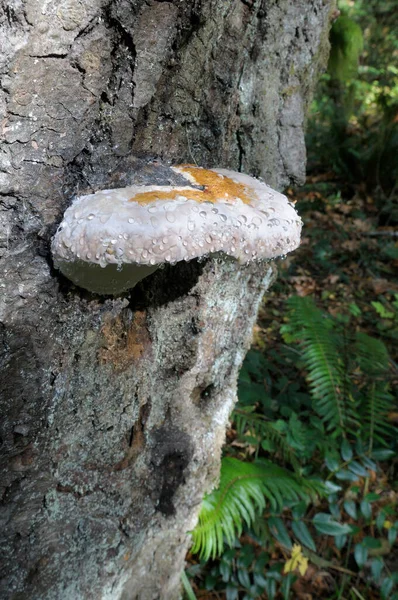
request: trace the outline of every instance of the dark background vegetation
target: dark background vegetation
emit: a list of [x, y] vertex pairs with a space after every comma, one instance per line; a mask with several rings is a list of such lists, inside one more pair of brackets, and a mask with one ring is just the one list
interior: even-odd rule
[[398, 185], [398, 10], [395, 0], [347, 0], [339, 3], [340, 13], [331, 30], [332, 49], [327, 73], [321, 79], [308, 121], [308, 179], [304, 188], [288, 190], [304, 221], [302, 247], [280, 265], [279, 279], [265, 299], [256, 329], [254, 345], [247, 357], [240, 376], [239, 403], [233, 415], [223, 460], [220, 487], [204, 500], [185, 579], [186, 597], [229, 600], [263, 598], [398, 600], [397, 509], [398, 478], [396, 453], [398, 449], [397, 364], [398, 336]]

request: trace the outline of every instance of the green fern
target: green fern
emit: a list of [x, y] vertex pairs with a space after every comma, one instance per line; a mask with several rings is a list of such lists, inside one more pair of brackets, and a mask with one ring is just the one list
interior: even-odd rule
[[375, 376], [382, 376], [389, 370], [389, 356], [386, 347], [382, 341], [372, 337], [362, 332], [356, 332], [355, 337], [355, 341], [353, 351], [359, 366], [364, 374]]
[[323, 420], [328, 430], [336, 434], [355, 433], [355, 437], [361, 436], [371, 450], [375, 442], [385, 445], [394, 432], [387, 420], [387, 413], [393, 409], [393, 398], [389, 391], [389, 384], [385, 380], [390, 361], [387, 349], [381, 341], [361, 332], [356, 332], [352, 335], [340, 329], [338, 323], [318, 309], [312, 299], [295, 296], [288, 300], [289, 312], [289, 323], [280, 328], [287, 342], [295, 341], [300, 343], [302, 348], [301, 358], [307, 371], [314, 407]]
[[233, 411], [232, 417], [236, 425], [239, 436], [243, 438], [245, 431], [249, 430], [252, 435], [260, 440], [267, 440], [271, 441], [276, 449], [276, 453], [279, 453], [284, 461], [290, 463], [296, 472], [299, 470], [299, 462], [292, 449], [288, 444], [284, 435], [273, 426], [275, 425], [262, 415], [254, 412], [255, 406], [244, 407]]
[[302, 349], [302, 360], [308, 372], [307, 378], [313, 399], [314, 407], [324, 422], [327, 429], [337, 434], [346, 432], [349, 427], [355, 422], [354, 404], [347, 390], [347, 374], [343, 358], [344, 357], [341, 339], [333, 328], [333, 321], [319, 310], [312, 299], [295, 296], [288, 300], [289, 314], [289, 324], [282, 326], [281, 331], [287, 342], [299, 341]]
[[390, 361], [387, 349], [381, 340], [373, 338], [362, 332], [356, 332], [354, 351], [357, 362], [363, 374], [364, 381], [363, 385], [364, 393], [358, 402], [360, 411], [363, 416], [361, 423], [362, 436], [368, 442], [369, 452], [371, 452], [375, 442], [384, 446], [389, 445], [389, 440], [393, 434], [394, 428], [387, 422], [388, 413], [394, 409], [394, 399], [389, 390], [389, 383], [385, 381]]
[[388, 421], [388, 413], [394, 409], [394, 398], [389, 392], [386, 384], [382, 382], [377, 382], [373, 381], [368, 387], [366, 397], [362, 404], [363, 419], [361, 425], [361, 431], [363, 439], [367, 441], [368, 447], [368, 452], [371, 453], [376, 441], [379, 445], [390, 447], [390, 441], [394, 436], [394, 428]]
[[291, 501], [308, 500], [322, 491], [323, 487], [318, 481], [307, 480], [265, 460], [258, 460], [252, 463], [243, 462], [231, 457], [227, 457], [222, 460], [219, 488], [204, 498], [200, 513], [198, 525], [192, 533], [193, 543], [192, 552], [199, 554], [202, 559], [207, 560], [221, 554], [224, 547], [224, 540], [231, 546], [236, 536], [241, 535], [244, 523], [249, 527], [253, 522], [257, 514], [263, 511], [268, 500], [272, 511], [281, 511], [285, 503]]

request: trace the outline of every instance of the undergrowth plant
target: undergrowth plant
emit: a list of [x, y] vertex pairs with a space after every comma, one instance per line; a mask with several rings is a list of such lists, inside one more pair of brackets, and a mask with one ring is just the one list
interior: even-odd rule
[[312, 299], [295, 296], [288, 300], [289, 313], [289, 323], [280, 329], [286, 343], [299, 343], [301, 350], [301, 360], [307, 372], [307, 379], [314, 409], [321, 419], [327, 432], [334, 438], [361, 439], [371, 451], [375, 442], [385, 446], [392, 435], [392, 429], [387, 422], [387, 416], [394, 404], [386, 378], [389, 368], [389, 359], [387, 350], [383, 342], [364, 333], [347, 329], [346, 319], [340, 321], [319, 310]]
[[244, 523], [249, 527], [253, 525], [257, 514], [263, 511], [267, 504], [272, 511], [279, 514], [287, 502], [297, 503], [301, 501], [307, 502], [317, 494], [322, 488], [321, 484], [315, 480], [306, 479], [264, 459], [258, 459], [252, 462], [244, 462], [232, 457], [224, 457], [222, 464], [219, 488], [206, 497], [203, 503], [199, 518], [199, 523], [193, 533], [193, 543], [192, 552], [199, 553], [204, 560], [214, 558], [222, 553], [225, 542], [231, 546], [237, 536], [241, 535]]
[[[213, 563], [206, 585], [225, 590], [227, 599], [258, 598], [264, 591], [270, 599], [280, 593], [288, 599], [298, 568], [306, 569], [307, 560], [321, 566], [330, 566], [334, 551], [346, 559], [346, 581], [355, 576], [367, 581], [366, 585], [380, 589], [381, 597], [397, 600], [395, 591], [397, 574], [390, 573], [383, 558], [395, 542], [398, 530], [394, 504], [380, 487], [375, 491], [372, 486], [383, 462], [393, 456], [397, 430], [387, 421], [394, 401], [389, 382], [389, 356], [382, 341], [350, 328], [348, 317], [333, 317], [317, 308], [312, 298], [296, 297], [288, 299], [287, 323], [280, 328], [285, 344], [280, 354], [264, 355], [255, 351], [250, 351], [241, 374], [238, 405], [233, 414], [237, 443], [227, 448], [228, 455], [223, 458], [219, 488], [205, 498], [193, 537], [193, 551], [205, 562], [222, 557]], [[269, 551], [278, 546], [286, 558], [284, 562], [271, 561]], [[239, 540], [243, 532], [250, 537], [250, 550], [243, 550]], [[354, 559], [355, 569], [348, 563]]]
[[380, 207], [382, 221], [394, 223], [398, 219], [397, 198], [397, 181], [398, 173], [396, 157], [398, 146], [398, 123], [396, 119], [398, 104], [398, 70], [396, 60], [398, 45], [398, 13], [394, 0], [339, 0], [338, 4], [341, 14], [332, 25], [330, 38], [331, 44], [328, 72], [322, 77], [312, 109], [307, 138], [310, 168], [317, 172], [331, 169], [347, 183], [363, 183], [372, 192]]

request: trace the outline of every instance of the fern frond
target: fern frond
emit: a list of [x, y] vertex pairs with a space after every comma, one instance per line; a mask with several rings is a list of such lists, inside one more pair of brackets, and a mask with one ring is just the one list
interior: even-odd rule
[[328, 430], [345, 432], [350, 424], [354, 421], [354, 413], [349, 396], [346, 392], [346, 367], [342, 358], [341, 345], [339, 338], [334, 330], [332, 320], [320, 310], [316, 306], [312, 298], [295, 296], [288, 299], [289, 313], [289, 323], [281, 328], [282, 333], [288, 334], [290, 340], [299, 342], [302, 349], [302, 359], [308, 373], [307, 378], [312, 396], [315, 409], [323, 420]]
[[384, 374], [389, 369], [389, 357], [387, 349], [383, 342], [362, 332], [356, 332], [355, 336], [354, 351], [357, 362], [364, 374], [376, 376]]
[[200, 513], [198, 525], [192, 533], [193, 542], [192, 553], [198, 553], [202, 559], [207, 560], [221, 554], [224, 547], [224, 539], [231, 546], [236, 536], [241, 535], [244, 522], [248, 527], [252, 524], [257, 514], [264, 510], [267, 499], [273, 511], [280, 511], [286, 502], [298, 500], [308, 500], [322, 491], [322, 484], [316, 481], [307, 480], [265, 460], [258, 460], [252, 463], [243, 462], [231, 457], [222, 459], [221, 475], [219, 487], [204, 499]]
[[300, 464], [292, 449], [289, 445], [284, 435], [274, 427], [273, 423], [269, 421], [262, 415], [253, 412], [253, 407], [247, 407], [239, 409], [235, 409], [231, 415], [236, 425], [239, 436], [244, 436], [246, 430], [250, 430], [251, 435], [261, 440], [268, 440], [272, 442], [275, 447], [276, 453], [280, 453], [284, 461], [291, 464], [295, 471], [298, 471]]
[[363, 439], [367, 440], [369, 444], [368, 451], [373, 451], [375, 441], [384, 446], [390, 446], [390, 441], [394, 436], [394, 428], [388, 421], [388, 413], [394, 410], [394, 398], [389, 392], [385, 383], [373, 381], [370, 385], [365, 398], [361, 406], [363, 417], [361, 429]]

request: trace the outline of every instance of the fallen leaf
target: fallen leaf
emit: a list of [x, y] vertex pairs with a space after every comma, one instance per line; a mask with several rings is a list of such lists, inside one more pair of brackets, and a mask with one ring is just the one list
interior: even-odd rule
[[343, 214], [347, 214], [351, 213], [354, 208], [355, 207], [349, 204], [341, 204], [340, 206], [339, 204], [339, 209]]
[[371, 280], [371, 285], [376, 295], [382, 294], [386, 292], [387, 291], [393, 291], [398, 290], [398, 285], [395, 283], [386, 279], [380, 278], [376, 279]]
[[362, 232], [366, 232], [371, 230], [373, 226], [372, 222], [371, 220], [361, 219], [358, 218], [353, 220], [353, 225], [357, 231]]
[[337, 283], [337, 282], [340, 278], [340, 275], [336, 274], [329, 274], [325, 279], [325, 284], [329, 284], [333, 285]]
[[313, 293], [316, 289], [316, 284], [315, 280], [308, 276], [295, 276], [290, 278], [298, 295], [304, 297]]
[[360, 242], [357, 240], [344, 240], [346, 241], [342, 242], [341, 247], [345, 250], [352, 252], [357, 251], [360, 245]]

